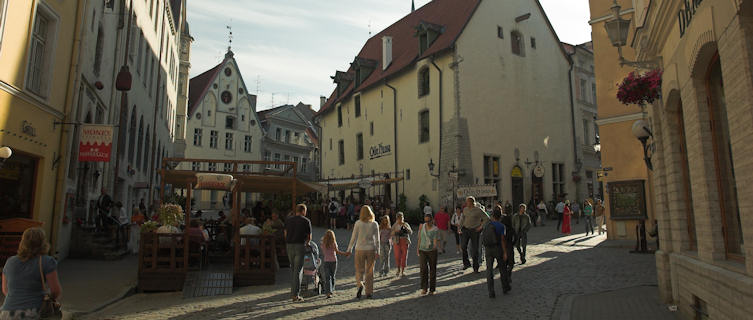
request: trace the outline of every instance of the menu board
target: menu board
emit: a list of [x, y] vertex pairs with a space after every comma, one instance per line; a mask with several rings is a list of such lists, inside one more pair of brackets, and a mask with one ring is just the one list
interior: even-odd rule
[[635, 220], [646, 219], [647, 215], [646, 210], [645, 180], [632, 180], [626, 181], [610, 182], [608, 187], [609, 193], [609, 198], [610, 218], [613, 220]]

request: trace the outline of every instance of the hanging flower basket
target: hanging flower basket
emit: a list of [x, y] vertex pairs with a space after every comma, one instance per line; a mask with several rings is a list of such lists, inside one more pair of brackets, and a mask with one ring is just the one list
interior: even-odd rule
[[636, 104], [643, 106], [652, 103], [661, 96], [662, 70], [656, 69], [642, 75], [638, 74], [634, 71], [629, 73], [627, 77], [623, 79], [622, 83], [618, 84], [617, 99], [625, 105]]
[[174, 204], [163, 204], [158, 210], [158, 215], [160, 222], [164, 225], [174, 226], [178, 226], [183, 219], [184, 215], [182, 208], [178, 205]]

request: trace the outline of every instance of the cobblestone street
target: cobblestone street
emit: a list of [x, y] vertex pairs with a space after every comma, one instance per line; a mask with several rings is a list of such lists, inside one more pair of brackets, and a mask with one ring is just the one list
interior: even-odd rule
[[[86, 319], [241, 319], [313, 318], [344, 319], [362, 318], [415, 319], [420, 311], [422, 318], [442, 318], [471, 316], [471, 318], [498, 317], [503, 314], [516, 319], [539, 319], [560, 318], [560, 312], [570, 312], [569, 306], [561, 307], [563, 298], [640, 286], [652, 286], [656, 284], [653, 255], [628, 254], [629, 249], [604, 246], [605, 236], [585, 237], [583, 233], [561, 238], [551, 224], [543, 227], [533, 228], [529, 235], [528, 259], [525, 265], [516, 265], [513, 275], [513, 289], [509, 295], [503, 295], [496, 280], [497, 299], [489, 299], [486, 292], [485, 274], [483, 266], [480, 274], [473, 274], [470, 269], [463, 271], [459, 256], [453, 248], [439, 258], [437, 295], [422, 297], [419, 292], [419, 276], [415, 251], [411, 249], [405, 278], [395, 279], [392, 275], [376, 279], [374, 300], [354, 300], [353, 258], [341, 258], [338, 268], [337, 294], [330, 300], [322, 296], [310, 297], [300, 304], [289, 301], [289, 269], [281, 269], [277, 276], [277, 285], [236, 289], [232, 295], [206, 298], [183, 299], [181, 293], [158, 293], [133, 295], [96, 313], [87, 315]], [[344, 230], [337, 230], [338, 244], [344, 249], [350, 234]], [[319, 239], [325, 230], [316, 227], [313, 239]]]

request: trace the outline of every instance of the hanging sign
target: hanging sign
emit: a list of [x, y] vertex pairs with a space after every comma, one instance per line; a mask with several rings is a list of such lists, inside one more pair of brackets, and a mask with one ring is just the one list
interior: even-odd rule
[[79, 139], [79, 152], [78, 161], [83, 162], [109, 162], [111, 157], [112, 142], [114, 131], [114, 127], [110, 125], [96, 125], [82, 124]]
[[523, 176], [521, 167], [517, 166], [514, 166], [511, 172], [511, 177], [518, 178], [522, 178]]
[[372, 186], [372, 182], [369, 180], [363, 179], [365, 180], [360, 180], [358, 183], [359, 187], [363, 189], [367, 189], [371, 187]]
[[539, 165], [538, 165], [534, 168], [533, 172], [534, 176], [538, 178], [542, 178], [544, 175], [544, 170], [543, 166]]
[[218, 190], [231, 191], [237, 182], [232, 175], [223, 174], [203, 173], [197, 173], [196, 176], [197, 180], [197, 184], [194, 189], [213, 190]]

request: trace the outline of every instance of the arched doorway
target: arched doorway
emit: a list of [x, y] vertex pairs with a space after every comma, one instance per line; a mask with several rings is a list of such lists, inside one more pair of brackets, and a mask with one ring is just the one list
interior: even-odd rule
[[524, 183], [522, 171], [521, 166], [515, 165], [511, 172], [511, 180], [512, 202], [514, 208], [517, 208], [521, 203], [525, 203], [524, 196]]

